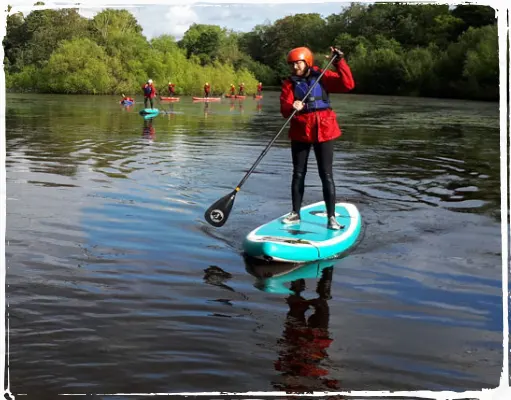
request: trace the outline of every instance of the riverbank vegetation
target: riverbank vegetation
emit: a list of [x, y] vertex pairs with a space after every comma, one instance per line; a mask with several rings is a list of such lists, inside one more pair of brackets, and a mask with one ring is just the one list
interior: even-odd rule
[[324, 18], [314, 13], [293, 15], [254, 28], [249, 32], [239, 33], [215, 25], [193, 24], [180, 40], [165, 34], [148, 41], [134, 16], [127, 10], [106, 9], [89, 19], [82, 17], [77, 9], [35, 10], [25, 16], [19, 13], [7, 16], [7, 33], [3, 41], [5, 54], [4, 63], [7, 89], [12, 91], [90, 94], [139, 94], [143, 83], [150, 77], [164, 96], [168, 81], [175, 82], [177, 95], [200, 95], [205, 82], [211, 83], [213, 95], [226, 94], [231, 84], [245, 83], [247, 94], [253, 94], [260, 80], [266, 86], [277, 86], [288, 73], [285, 57], [290, 48], [305, 45], [314, 50], [318, 66], [325, 66], [329, 45], [336, 44], [343, 50], [357, 82], [354, 93], [369, 94], [445, 97], [496, 101], [499, 97], [498, 33], [494, 9], [486, 6], [468, 5], [453, 7], [447, 5], [354, 4]]

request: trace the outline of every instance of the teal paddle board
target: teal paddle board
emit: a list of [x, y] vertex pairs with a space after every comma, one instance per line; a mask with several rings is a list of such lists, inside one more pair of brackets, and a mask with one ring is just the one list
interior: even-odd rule
[[146, 108], [139, 111], [139, 114], [145, 117], [148, 116], [153, 117], [159, 114], [159, 110], [155, 108]]
[[327, 217], [325, 203], [319, 202], [301, 208], [301, 220], [300, 224], [283, 224], [282, 220], [287, 214], [273, 220], [251, 231], [244, 239], [243, 248], [246, 255], [259, 259], [278, 262], [303, 263], [335, 257], [344, 252], [354, 245], [361, 231], [361, 216], [356, 206], [349, 203], [336, 203], [336, 219], [343, 228], [339, 230], [333, 230], [327, 229]]

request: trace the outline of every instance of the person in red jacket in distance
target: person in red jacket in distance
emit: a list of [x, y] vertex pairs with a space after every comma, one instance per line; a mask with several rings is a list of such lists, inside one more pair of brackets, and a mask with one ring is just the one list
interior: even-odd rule
[[209, 96], [211, 88], [209, 83], [207, 81], [204, 86], [204, 96], [205, 98], [209, 98]]
[[339, 93], [348, 92], [355, 87], [353, 76], [341, 50], [335, 46], [330, 48], [332, 57], [335, 53], [337, 57], [332, 64], [336, 71], [327, 70], [309, 96], [302, 102], [306, 93], [322, 72], [320, 68], [314, 65], [312, 52], [307, 47], [297, 47], [288, 53], [287, 62], [291, 70], [291, 76], [283, 81], [280, 98], [280, 109], [283, 117], [288, 118], [296, 108], [297, 112], [290, 121], [289, 136], [291, 143], [291, 147], [293, 166], [293, 173], [291, 186], [292, 196], [292, 211], [281, 221], [285, 224], [300, 224], [300, 212], [304, 191], [304, 186], [308, 160], [311, 147], [313, 147], [317, 161], [318, 171], [322, 182], [323, 196], [326, 206], [328, 219], [327, 228], [337, 230], [342, 229], [335, 217], [335, 187], [332, 170], [334, 142], [341, 135], [341, 131], [336, 119], [336, 113], [332, 110], [329, 98], [329, 93]]

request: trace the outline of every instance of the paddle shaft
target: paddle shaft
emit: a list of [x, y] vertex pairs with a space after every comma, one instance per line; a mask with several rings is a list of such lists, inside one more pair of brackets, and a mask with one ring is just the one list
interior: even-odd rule
[[[287, 125], [297, 112], [298, 110], [295, 109], [278, 132], [272, 139], [257, 159], [251, 168], [246, 174], [237, 186], [235, 190], [239, 191], [242, 186], [255, 169], [265, 155], [266, 155], [270, 148], [282, 132]], [[331, 59], [318, 78], [310, 88], [301, 101], [303, 102], [310, 94], [314, 88], [319, 82], [326, 71], [330, 66], [334, 60], [338, 56], [335, 52]]]

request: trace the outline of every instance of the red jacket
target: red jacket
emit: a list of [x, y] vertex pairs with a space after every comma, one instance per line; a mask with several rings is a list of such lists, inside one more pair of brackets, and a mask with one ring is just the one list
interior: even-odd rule
[[[150, 98], [154, 98], [156, 94], [156, 90], [152, 83], [150, 85], [146, 83], [142, 88], [144, 92], [144, 97]], [[145, 88], [148, 86], [152, 87], [151, 88], [151, 93], [148, 95], [145, 94]]]
[[[341, 131], [338, 125], [335, 112], [332, 110], [320, 110], [315, 112], [305, 113], [297, 112], [290, 121], [289, 138], [293, 140], [312, 143], [315, 142], [322, 142], [334, 139], [341, 135]], [[335, 65], [337, 72], [327, 70], [321, 79], [322, 86], [330, 93], [340, 93], [347, 92], [353, 89], [355, 85], [351, 71], [345, 60], [341, 59], [342, 60]], [[281, 113], [284, 118], [288, 118], [294, 110], [292, 105], [294, 101], [294, 90], [291, 80], [288, 78], [283, 82], [280, 97], [280, 105]], [[314, 65], [313, 70], [323, 71]]]

